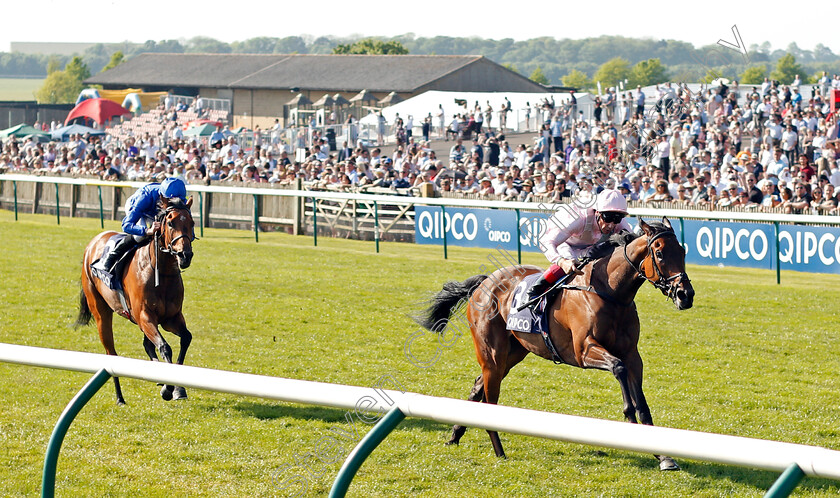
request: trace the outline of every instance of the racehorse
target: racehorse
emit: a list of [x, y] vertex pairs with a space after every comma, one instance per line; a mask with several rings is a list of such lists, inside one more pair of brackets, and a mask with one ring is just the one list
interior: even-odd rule
[[[692, 307], [694, 291], [685, 270], [685, 253], [667, 219], [663, 218], [662, 223], [639, 221], [642, 235], [628, 233], [613, 235], [610, 240], [613, 246], [611, 254], [588, 265], [569, 283], [575, 287], [563, 289], [546, 307], [549, 318], [549, 342], [539, 334], [508, 331], [506, 321], [517, 286], [524, 277], [543, 270], [533, 266], [500, 268], [490, 275], [478, 275], [461, 282], [449, 282], [431, 299], [431, 304], [417, 321], [428, 330], [440, 332], [452, 313], [458, 309], [463, 300], [468, 299], [466, 313], [481, 371], [468, 398], [472, 402], [498, 403], [501, 381], [512, 368], [530, 353], [581, 368], [592, 368], [610, 371], [618, 379], [623, 399], [623, 413], [628, 422], [654, 425], [642, 388], [643, 363], [637, 348], [640, 328], [634, 297], [644, 282], [651, 283], [683, 310]], [[497, 431], [488, 431], [496, 456], [505, 457]], [[657, 455], [662, 470], [680, 470], [671, 457]], [[456, 424], [448, 444], [458, 444], [467, 428]]]
[[[124, 291], [124, 303], [118, 293], [92, 274], [90, 266], [100, 257], [107, 242], [117, 232], [109, 231], [99, 233], [87, 246], [84, 253], [81, 278], [80, 307], [76, 327], [89, 324], [92, 317], [96, 320], [100, 339], [108, 355], [118, 355], [114, 346], [112, 322], [114, 310], [136, 323], [144, 334], [143, 347], [152, 361], [158, 361], [156, 348], [166, 362], [172, 363], [172, 349], [159, 332], [158, 325], [180, 338], [180, 349], [177, 359], [177, 364], [183, 364], [192, 336], [187, 328], [182, 311], [184, 292], [181, 270], [189, 267], [193, 255], [194, 223], [190, 210], [192, 198], [184, 202], [177, 198], [169, 199], [162, 198], [158, 206], [156, 221], [160, 221], [161, 228], [152, 242], [136, 249], [118, 276]], [[179, 386], [164, 385], [161, 390], [163, 400], [187, 398], [185, 389]], [[114, 377], [117, 403], [125, 405], [118, 378]]]

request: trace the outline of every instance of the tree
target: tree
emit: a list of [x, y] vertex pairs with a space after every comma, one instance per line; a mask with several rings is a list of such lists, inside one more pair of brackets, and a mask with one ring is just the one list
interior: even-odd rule
[[193, 53], [231, 53], [232, 49], [229, 44], [209, 37], [198, 36], [190, 39], [187, 43], [185, 48], [186, 52]]
[[135, 46], [129, 55], [136, 55], [142, 53], [184, 53], [184, 47], [176, 40], [162, 40], [158, 42], [151, 40], [147, 40], [144, 44]]
[[155, 51], [159, 53], [184, 53], [184, 48], [178, 40], [160, 40], [155, 47]]
[[301, 36], [290, 36], [277, 41], [274, 48], [274, 53], [285, 54], [306, 54], [308, 51], [306, 44]]
[[778, 81], [782, 84], [791, 84], [793, 81], [796, 75], [799, 75], [803, 83], [809, 83], [809, 78], [805, 71], [796, 61], [795, 57], [791, 53], [787, 53], [778, 60], [776, 68], [771, 74], [771, 78]]
[[278, 39], [270, 37], [256, 37], [243, 41], [245, 42], [234, 42], [231, 47], [234, 53], [268, 54], [272, 54]]
[[593, 77], [594, 82], [601, 82], [604, 88], [611, 87], [618, 87], [618, 83], [630, 77], [630, 65], [628, 61], [621, 57], [615, 57], [600, 66]]
[[398, 41], [391, 41], [385, 42], [371, 38], [358, 41], [352, 44], [340, 44], [333, 49], [333, 54], [358, 54], [381, 55], [404, 55], [409, 53], [407, 49]]
[[78, 95], [84, 87], [83, 81], [91, 76], [90, 71], [79, 56], [75, 56], [65, 67], [63, 71], [55, 71], [48, 75], [44, 83], [35, 93], [36, 99], [41, 103], [74, 103]]
[[35, 97], [39, 103], [51, 104], [62, 103], [73, 103], [83, 88], [81, 81], [75, 78], [65, 70], [55, 71], [48, 75], [43, 84], [35, 93]]
[[767, 75], [767, 68], [764, 66], [751, 66], [745, 70], [740, 77], [741, 83], [746, 84], [761, 84], [764, 80]]
[[90, 71], [80, 56], [75, 56], [65, 67], [64, 71], [71, 77], [80, 82], [80, 83], [91, 76]]
[[714, 68], [709, 68], [705, 76], [699, 81], [706, 84], [710, 83], [714, 80], [722, 77], [724, 75], [721, 71]]
[[52, 74], [52, 73], [60, 70], [61, 60], [57, 56], [53, 55], [49, 58], [47, 65], [47, 75]]
[[587, 74], [575, 69], [571, 71], [562, 78], [563, 86], [570, 87], [580, 90], [585, 90], [592, 87], [592, 83]]
[[631, 71], [630, 84], [644, 86], [652, 85], [664, 82], [668, 80], [668, 75], [665, 66], [663, 66], [658, 58], [654, 58], [639, 62], [632, 67]]
[[529, 77], [530, 80], [543, 85], [548, 85], [549, 81], [545, 74], [540, 66], [537, 67], [532, 73]]
[[830, 61], [835, 60], [837, 56], [827, 47], [821, 43], [818, 43], [815, 47], [813, 52], [815, 60], [821, 62], [826, 62]]
[[115, 67], [124, 62], [124, 55], [122, 51], [115, 51], [111, 56], [110, 60], [106, 66], [102, 70], [102, 72], [106, 71]]

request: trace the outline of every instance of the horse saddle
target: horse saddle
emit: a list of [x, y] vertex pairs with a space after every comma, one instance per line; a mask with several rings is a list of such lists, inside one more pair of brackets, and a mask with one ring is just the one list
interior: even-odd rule
[[99, 264], [100, 262], [105, 260], [109, 254], [113, 251], [117, 244], [129, 235], [125, 233], [119, 233], [114, 235], [106, 242], [101, 255], [91, 266], [91, 271], [94, 276], [98, 278], [117, 294], [122, 308], [113, 310], [118, 314], [124, 318], [136, 323], [132, 317], [122, 286], [121, 277], [128, 263], [131, 261], [133, 253], [141, 246], [146, 244], [137, 245], [128, 250], [114, 265], [110, 270]]
[[122, 291], [121, 279], [119, 278], [131, 256], [136, 249], [136, 247], [129, 250], [119, 259], [111, 270], [99, 264], [99, 263], [105, 260], [119, 242], [129, 235], [125, 233], [118, 233], [110, 238], [105, 245], [99, 259], [92, 264], [91, 268], [93, 275], [105, 283], [111, 290]]
[[525, 277], [517, 286], [514, 291], [509, 313], [506, 320], [506, 325], [508, 330], [524, 333], [531, 333], [540, 334], [555, 364], [564, 363], [557, 351], [550, 336], [549, 321], [549, 315], [546, 311], [548, 304], [554, 301], [555, 297], [562, 287], [554, 287], [540, 298], [536, 306], [526, 307], [519, 311], [516, 310], [527, 300], [527, 292], [538, 280], [542, 274], [539, 272]]
[[518, 284], [514, 291], [509, 313], [506, 320], [507, 329], [524, 333], [541, 333], [548, 330], [548, 326], [547, 315], [545, 311], [547, 304], [556, 292], [550, 292], [541, 298], [536, 306], [527, 307], [518, 312], [517, 310], [525, 301], [527, 297], [528, 291], [537, 281], [542, 273], [536, 273], [527, 276]]

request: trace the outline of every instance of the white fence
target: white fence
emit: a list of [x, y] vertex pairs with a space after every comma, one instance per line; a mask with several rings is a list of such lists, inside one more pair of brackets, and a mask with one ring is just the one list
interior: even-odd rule
[[[611, 448], [672, 456], [781, 472], [795, 464], [808, 476], [840, 480], [840, 451], [804, 445], [602, 420], [408, 393], [382, 389], [406, 416], [503, 432]], [[298, 403], [349, 409], [356, 409], [359, 401], [370, 394], [370, 388], [288, 379], [102, 355], [0, 343], [0, 361], [26, 365], [93, 373], [103, 369], [113, 376], [127, 377], [200, 389]], [[370, 409], [383, 412], [387, 407], [377, 404]]]

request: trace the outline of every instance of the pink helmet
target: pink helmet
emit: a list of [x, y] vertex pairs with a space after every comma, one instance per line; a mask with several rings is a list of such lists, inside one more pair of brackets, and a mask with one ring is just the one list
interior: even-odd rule
[[595, 210], [599, 212], [620, 212], [624, 214], [628, 214], [627, 209], [627, 203], [625, 198], [619, 191], [610, 189], [605, 189], [597, 195]]

